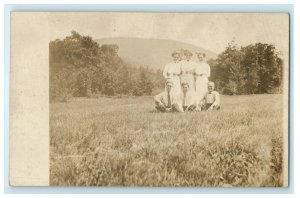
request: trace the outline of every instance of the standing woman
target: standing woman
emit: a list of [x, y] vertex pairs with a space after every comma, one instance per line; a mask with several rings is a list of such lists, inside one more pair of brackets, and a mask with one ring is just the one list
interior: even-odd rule
[[192, 91], [194, 94], [195, 92], [195, 84], [194, 73], [196, 65], [196, 63], [190, 59], [194, 55], [188, 50], [184, 50], [184, 52], [185, 60], [182, 61], [181, 68], [181, 83], [183, 83], [184, 82], [189, 84], [189, 91]]
[[178, 95], [181, 91], [180, 77], [179, 76], [181, 72], [181, 65], [180, 60], [181, 62], [180, 52], [176, 51], [171, 54], [173, 58], [173, 62], [166, 64], [165, 69], [164, 67], [163, 76], [167, 79], [165, 80], [170, 80], [173, 82], [173, 86], [172, 90], [173, 94]]
[[195, 69], [196, 83], [196, 93], [197, 103], [202, 100], [205, 94], [208, 90], [207, 89], [207, 83], [209, 82], [208, 78], [210, 77], [210, 67], [207, 63], [205, 59], [206, 55], [205, 53], [197, 53], [197, 55], [199, 62], [196, 67]]

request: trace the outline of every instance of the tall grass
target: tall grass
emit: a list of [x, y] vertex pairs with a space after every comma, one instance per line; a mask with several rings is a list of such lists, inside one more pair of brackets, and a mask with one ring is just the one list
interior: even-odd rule
[[160, 113], [153, 111], [153, 100], [149, 97], [118, 99], [107, 98], [91, 99], [74, 99], [68, 103], [50, 104], [50, 179], [51, 185], [114, 186], [282, 186], [282, 138], [283, 134], [282, 121], [282, 95], [251, 95], [249, 96], [222, 96], [222, 110], [212, 112], [193, 112], [184, 114], [176, 113]]

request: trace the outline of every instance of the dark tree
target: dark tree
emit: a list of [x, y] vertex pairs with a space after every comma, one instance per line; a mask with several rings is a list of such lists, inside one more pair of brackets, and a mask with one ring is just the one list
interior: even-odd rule
[[155, 71], [143, 67], [141, 68], [135, 68], [128, 64], [125, 64], [118, 54], [119, 46], [112, 44], [106, 44], [101, 46], [89, 36], [83, 36], [73, 30], [71, 35], [62, 40], [58, 39], [50, 42], [49, 48], [50, 54], [49, 56], [50, 60], [50, 102], [60, 101], [64, 102], [73, 96], [89, 97], [94, 94], [113, 96], [118, 95], [120, 96], [125, 95], [150, 95], [154, 87], [159, 87], [162, 80], [161, 75], [157, 76]]
[[273, 93], [277, 93], [281, 91], [283, 65], [283, 61], [278, 55], [274, 46], [270, 44], [258, 43], [239, 48], [232, 43], [229, 44], [225, 51], [218, 55], [217, 60], [210, 60], [212, 72], [211, 80], [215, 81], [217, 89], [221, 91], [224, 94], [250, 94]]

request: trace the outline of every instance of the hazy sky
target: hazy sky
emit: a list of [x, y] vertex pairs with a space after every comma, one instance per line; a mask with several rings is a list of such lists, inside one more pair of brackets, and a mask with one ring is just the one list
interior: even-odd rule
[[51, 40], [58, 38], [63, 38], [68, 35], [73, 29], [82, 34], [91, 36], [95, 39], [110, 37], [127, 37], [150, 38], [155, 38], [176, 40], [196, 45], [218, 53], [224, 50], [228, 43], [234, 38], [238, 45], [246, 45], [257, 42], [265, 42], [273, 44], [280, 50], [286, 52], [288, 49], [289, 23], [287, 14], [262, 14], [258, 13], [252, 14], [204, 13], [198, 14], [150, 13], [50, 13], [49, 16], [51, 28]]

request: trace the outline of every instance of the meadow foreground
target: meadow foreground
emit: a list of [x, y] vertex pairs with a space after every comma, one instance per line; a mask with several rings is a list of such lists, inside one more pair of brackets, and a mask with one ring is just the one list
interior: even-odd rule
[[283, 186], [282, 170], [283, 136], [282, 95], [250, 95], [248, 96], [221, 96], [221, 110], [212, 112], [170, 113], [159, 113], [154, 110], [154, 103], [152, 97], [122, 98], [99, 98], [95, 99], [75, 98], [70, 103], [55, 103], [50, 105], [50, 185], [111, 186]]

